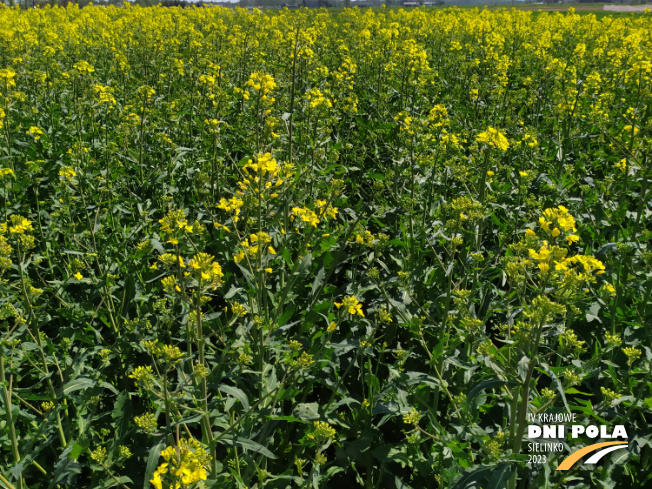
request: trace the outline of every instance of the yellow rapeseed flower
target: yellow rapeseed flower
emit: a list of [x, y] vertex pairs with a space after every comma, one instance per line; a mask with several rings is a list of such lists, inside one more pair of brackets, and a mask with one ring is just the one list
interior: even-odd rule
[[484, 143], [492, 147], [497, 148], [503, 151], [507, 150], [509, 146], [509, 142], [503, 133], [496, 129], [489, 126], [486, 131], [482, 132], [476, 137], [476, 141], [480, 143]]
[[354, 315], [359, 315], [364, 318], [364, 314], [362, 310], [362, 305], [355, 296], [348, 296], [343, 299], [341, 303], [335, 302], [334, 304], [338, 309], [343, 306], [344, 306], [349, 314]]

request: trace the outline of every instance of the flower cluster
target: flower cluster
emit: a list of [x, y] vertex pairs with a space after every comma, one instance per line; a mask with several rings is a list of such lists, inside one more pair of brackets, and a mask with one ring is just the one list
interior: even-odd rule
[[234, 196], [229, 199], [221, 198], [216, 208], [232, 213], [232, 219], [234, 223], [238, 221], [240, 215], [241, 209], [244, 204], [243, 200], [239, 198]]
[[241, 262], [245, 257], [257, 257], [259, 253], [265, 250], [265, 245], [267, 245], [266, 250], [269, 255], [275, 255], [276, 251], [273, 246], [269, 245], [272, 240], [271, 236], [262, 231], [257, 233], [252, 234], [240, 243], [240, 250], [234, 257], [234, 261], [237, 263]]
[[27, 132], [25, 133], [33, 137], [35, 141], [38, 141], [43, 134], [45, 134], [43, 130], [36, 126], [31, 126]]
[[151, 413], [146, 413], [146, 414], [134, 418], [135, 424], [142, 430], [148, 433], [154, 433], [158, 427], [157, 421], [155, 416]]
[[[0, 84], [5, 85], [9, 87], [15, 87], [16, 83], [14, 79], [17, 73], [11, 68], [5, 68], [0, 71]], [[4, 112], [3, 115], [4, 117]]]
[[59, 175], [62, 181], [72, 182], [73, 180], [77, 175], [77, 174], [72, 167], [68, 166], [63, 166], [59, 171]]
[[115, 97], [113, 96], [114, 90], [111, 86], [104, 86], [99, 84], [93, 85], [93, 92], [96, 94], [98, 103], [102, 105], [104, 104], [108, 106], [109, 109], [113, 108], [117, 103]]
[[419, 421], [420, 421], [421, 415], [415, 408], [411, 408], [411, 410], [407, 413], [403, 415], [403, 421], [406, 425], [407, 424], [415, 426], [418, 425]]
[[605, 273], [605, 265], [600, 261], [593, 257], [579, 254], [567, 258], [568, 250], [562, 248], [556, 245], [550, 245], [547, 241], [543, 241], [538, 252], [534, 249], [528, 249], [529, 257], [537, 262], [537, 265], [541, 273], [547, 273], [552, 269], [563, 274], [563, 285], [567, 287], [578, 285], [584, 282], [595, 282], [595, 276]]
[[35, 245], [35, 239], [30, 233], [34, 231], [31, 221], [24, 217], [17, 214], [12, 214], [7, 222], [0, 224], [0, 268], [5, 269], [11, 266], [10, 256], [12, 248], [6, 235], [8, 231], [9, 237], [13, 236], [18, 239], [18, 243], [26, 249], [31, 248]]
[[336, 434], [336, 430], [328, 423], [320, 421], [315, 421], [313, 425], [313, 431], [307, 435], [308, 439], [316, 443], [323, 443], [330, 440], [334, 438]]
[[295, 216], [299, 217], [301, 221], [315, 227], [320, 223], [320, 219], [314, 211], [306, 207], [292, 207], [292, 218], [294, 219]]
[[85, 61], [79, 61], [73, 65], [73, 67], [76, 71], [78, 75], [83, 76], [87, 76], [94, 72], [95, 71], [94, 67], [87, 62]]
[[[261, 153], [254, 156], [254, 159], [249, 159], [243, 167], [244, 178], [238, 182], [239, 189], [236, 193], [240, 196], [244, 196], [248, 193], [258, 196], [263, 197], [267, 195], [272, 198], [278, 197], [277, 189], [284, 183], [284, 179], [282, 175], [282, 168], [272, 156], [271, 153]], [[228, 202], [225, 202], [225, 206], [228, 206]]]
[[[564, 232], [565, 238], [569, 245], [575, 242], [579, 241], [579, 237], [573, 233], [577, 231], [576, 226], [576, 222], [573, 216], [571, 215], [566, 207], [560, 205], [556, 208], [548, 208], [544, 210], [543, 216], [539, 217], [538, 221], [541, 229], [555, 238], [561, 235], [562, 231]], [[527, 233], [533, 236], [534, 232], [530, 230], [531, 231]]]
[[605, 266], [601, 261], [591, 256], [580, 255], [576, 255], [555, 263], [555, 270], [564, 272], [564, 285], [568, 287], [576, 285], [583, 282], [596, 282], [596, 276], [605, 274]]
[[485, 214], [484, 206], [479, 202], [466, 196], [455, 198], [449, 205], [453, 213], [453, 219], [447, 224], [452, 227], [457, 227], [463, 221], [473, 222], [482, 219]]
[[191, 224], [189, 224], [183, 210], [170, 210], [163, 218], [158, 221], [160, 225], [160, 229], [163, 235], [168, 238], [166, 242], [175, 245], [179, 245], [179, 240], [182, 236], [194, 234], [201, 235], [206, 232], [206, 228], [196, 220]]
[[214, 261], [214, 256], [206, 253], [200, 252], [193, 257], [188, 263], [188, 267], [194, 272], [199, 283], [211, 289], [215, 289], [222, 284], [222, 279], [224, 276], [222, 269], [218, 262]]
[[326, 217], [332, 220], [337, 218], [338, 208], [331, 205], [325, 200], [315, 200], [314, 203], [315, 208], [319, 210], [320, 217]]
[[364, 314], [362, 310], [362, 305], [359, 301], [355, 296], [348, 296], [343, 298], [341, 303], [335, 302], [334, 304], [338, 309], [344, 306], [346, 311], [352, 316], [358, 315], [364, 318]]
[[476, 138], [476, 141], [480, 143], [484, 143], [491, 147], [499, 149], [503, 151], [507, 150], [509, 146], [509, 142], [503, 133], [496, 129], [489, 126], [486, 131], [479, 133]]
[[205, 451], [200, 442], [194, 439], [181, 439], [178, 447], [170, 446], [166, 447], [161, 454], [165, 461], [156, 469], [150, 482], [157, 489], [163, 489], [163, 487], [174, 489], [179, 489], [207, 479], [208, 469], [211, 459], [210, 455]]
[[[259, 95], [261, 101], [267, 101], [271, 103], [275, 102], [273, 98], [268, 99], [267, 95], [276, 88], [276, 82], [272, 76], [261, 72], [256, 72], [251, 74], [247, 84], [251, 91]], [[244, 91], [243, 96], [247, 101], [250, 97], [249, 92]]]
[[149, 366], [142, 366], [136, 367], [128, 377], [135, 380], [133, 381], [137, 387], [141, 387], [147, 388], [153, 385], [153, 371], [152, 367], [148, 365]]
[[158, 221], [161, 226], [161, 232], [168, 234], [175, 234], [178, 230], [191, 228], [188, 224], [185, 214], [182, 210], [170, 210], [166, 216]]
[[324, 95], [319, 89], [313, 88], [306, 93], [306, 98], [309, 102], [310, 108], [321, 108], [328, 109], [332, 108], [332, 104], [331, 100]]
[[394, 119], [399, 125], [401, 131], [405, 131], [410, 135], [415, 135], [415, 129], [413, 125], [413, 120], [412, 116], [410, 116], [408, 112], [403, 111], [394, 117]]
[[430, 111], [428, 116], [428, 120], [431, 127], [436, 128], [448, 125], [450, 121], [449, 122], [448, 116], [448, 112], [447, 108], [443, 105], [435, 105]]
[[[25, 234], [26, 232], [30, 232], [34, 230], [31, 221], [22, 216], [14, 214], [10, 216], [10, 223], [8, 229], [10, 234]], [[6, 223], [4, 229], [7, 227]]]

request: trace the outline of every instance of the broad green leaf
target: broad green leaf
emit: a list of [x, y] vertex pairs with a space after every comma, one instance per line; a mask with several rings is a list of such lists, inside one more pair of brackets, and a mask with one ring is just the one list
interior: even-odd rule
[[241, 389], [232, 386], [221, 384], [218, 389], [223, 392], [229, 395], [234, 397], [240, 401], [244, 410], [249, 410], [249, 402], [246, 394]]

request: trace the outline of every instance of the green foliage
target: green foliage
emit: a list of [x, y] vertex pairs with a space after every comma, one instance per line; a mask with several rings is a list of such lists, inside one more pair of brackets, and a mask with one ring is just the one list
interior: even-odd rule
[[[125, 7], [0, 10], [0, 477], [6, 487], [198, 487], [253, 488], [322, 487], [409, 488], [649, 486], [650, 470], [652, 275], [650, 185], [651, 15], [620, 18], [478, 10], [285, 11], [262, 15], [241, 10]], [[549, 454], [546, 464], [529, 464], [526, 431], [530, 413], [575, 413], [582, 423], [626, 424], [630, 446], [595, 465], [578, 465], [567, 473], [554, 470], [568, 452]], [[584, 437], [568, 448], [595, 442]]]

